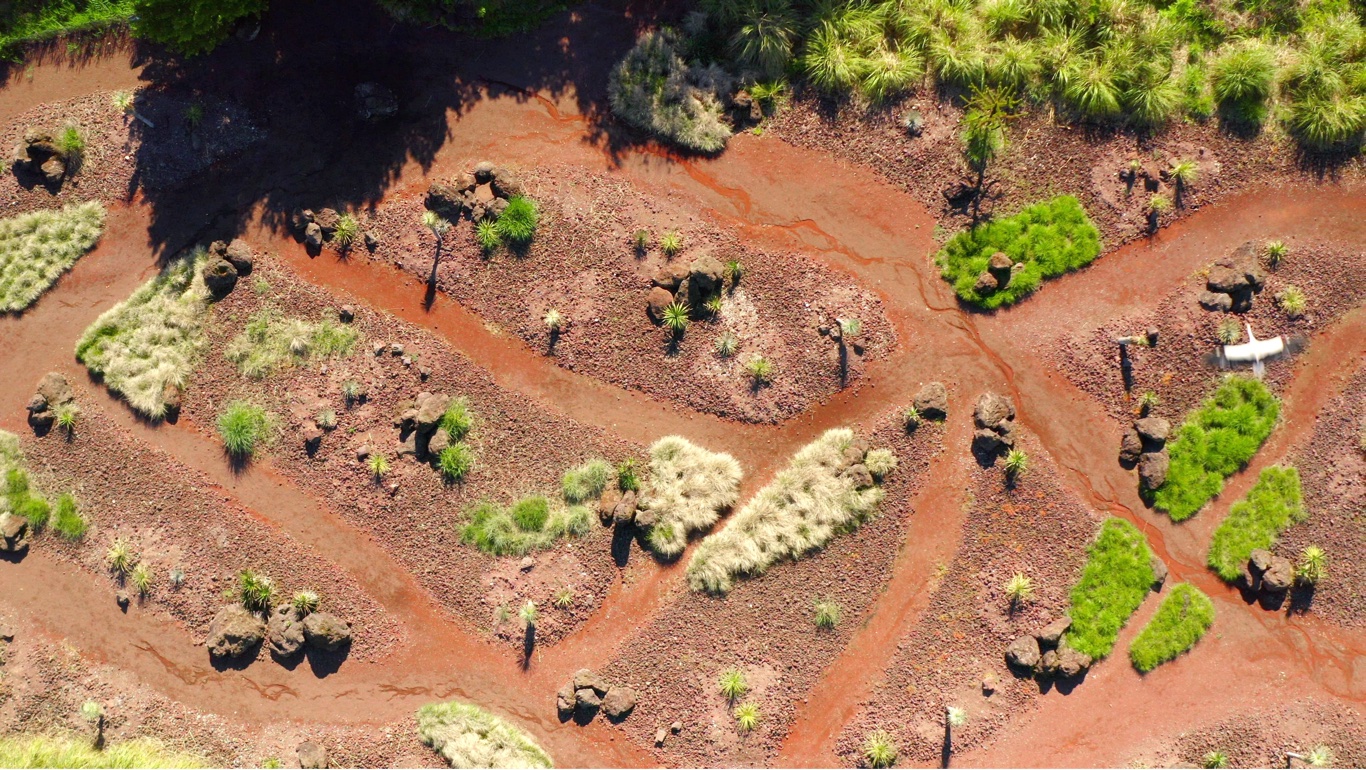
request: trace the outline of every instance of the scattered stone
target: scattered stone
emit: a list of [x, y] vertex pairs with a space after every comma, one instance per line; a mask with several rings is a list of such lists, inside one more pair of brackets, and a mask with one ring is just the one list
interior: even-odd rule
[[526, 556], [519, 562], [519, 571], [524, 573], [532, 571], [536, 565], [536, 561], [534, 557], [530, 556]]
[[267, 643], [270, 653], [277, 658], [287, 659], [298, 653], [303, 647], [305, 640], [303, 625], [297, 609], [287, 603], [276, 607], [267, 624]]
[[1208, 271], [1206, 284], [1208, 291], [1217, 292], [1231, 295], [1252, 287], [1244, 271], [1235, 269], [1229, 265], [1217, 264]]
[[524, 188], [515, 173], [503, 167], [493, 169], [489, 183], [493, 195], [500, 199], [506, 199], [523, 194]]
[[657, 286], [652, 288], [647, 296], [647, 313], [656, 324], [662, 323], [665, 309], [674, 302], [674, 295], [665, 289]]
[[404, 354], [404, 346], [400, 343], [394, 342], [390, 344], [389, 349], [391, 356], [396, 357], [402, 357]]
[[121, 611], [126, 612], [131, 603], [131, 598], [126, 590], [118, 590], [115, 595], [116, 604], [120, 609]]
[[853, 482], [855, 489], [864, 489], [873, 486], [874, 480], [870, 471], [861, 462], [850, 467], [843, 471], [842, 475], [849, 479]]
[[29, 544], [29, 524], [26, 518], [8, 512], [0, 513], [0, 551], [17, 554], [25, 552]]
[[654, 743], [656, 747], [663, 747], [666, 741], [668, 734], [667, 729], [661, 727], [656, 732], [654, 738]]
[[1130, 429], [1122, 436], [1119, 454], [1119, 461], [1126, 466], [1131, 466], [1137, 463], [1143, 451], [1142, 439], [1136, 430]]
[[676, 721], [671, 724], [670, 729], [671, 733], [675, 734], [679, 734], [683, 728], [683, 725], [681, 721]]
[[477, 183], [482, 184], [490, 183], [492, 179], [495, 168], [494, 163], [487, 161], [481, 161], [473, 168], [473, 174]]
[[307, 741], [300, 744], [296, 749], [296, 752], [301, 770], [322, 770], [328, 767], [328, 758], [326, 750], [320, 745], [314, 742]]
[[994, 431], [986, 429], [979, 429], [974, 432], [973, 445], [974, 450], [985, 455], [992, 455], [996, 453], [1004, 446], [1006, 446], [1002, 436]]
[[1164, 561], [1155, 554], [1150, 556], [1150, 565], [1154, 574], [1154, 579], [1152, 585], [1153, 591], [1159, 591], [1165, 582], [1169, 574], [1169, 570]]
[[1134, 429], [1142, 439], [1145, 446], [1155, 449], [1164, 445], [1170, 434], [1171, 426], [1168, 420], [1155, 417], [1146, 417], [1135, 421]]
[[355, 307], [349, 304], [341, 306], [339, 313], [339, 319], [344, 323], [351, 323], [355, 317]]
[[1057, 675], [1063, 678], [1068, 679], [1076, 677], [1089, 668], [1093, 661], [1091, 657], [1062, 644], [1057, 650]]
[[324, 238], [329, 240], [335, 232], [340, 221], [340, 215], [335, 209], [329, 208], [323, 208], [316, 213], [314, 219], [314, 224], [318, 225]]
[[1169, 457], [1165, 449], [1157, 452], [1146, 452], [1141, 455], [1138, 468], [1140, 480], [1144, 487], [1149, 490], [1155, 490], [1164, 483], [1167, 477], [1169, 466]]
[[983, 694], [989, 696], [995, 693], [999, 688], [999, 677], [993, 672], [989, 672], [983, 675], [981, 682], [981, 690]]
[[318, 426], [314, 420], [308, 419], [303, 422], [301, 429], [301, 435], [306, 449], [310, 452], [317, 451], [325, 432]]
[[371, 252], [375, 251], [379, 246], [381, 242], [381, 238], [380, 234], [370, 230], [364, 232], [363, 238], [366, 249]]
[[256, 648], [263, 641], [266, 631], [265, 624], [255, 615], [239, 605], [234, 604], [222, 607], [210, 623], [206, 645], [210, 655], [213, 659], [237, 658]]
[[1267, 568], [1261, 575], [1261, 587], [1263, 592], [1271, 594], [1281, 594], [1289, 590], [1293, 583], [1294, 577], [1294, 571], [1293, 564], [1285, 557], [1273, 556]]
[[427, 454], [437, 457], [452, 444], [449, 433], [443, 430], [435, 430], [427, 441]]
[[319, 612], [312, 612], [303, 620], [303, 629], [306, 642], [311, 647], [327, 651], [334, 651], [351, 641], [350, 625], [329, 613]]
[[1071, 620], [1069, 616], [1064, 616], [1046, 625], [1036, 636], [1037, 639], [1041, 646], [1045, 646], [1056, 647], [1060, 642], [1065, 632], [1070, 628]]
[[1231, 296], [1227, 294], [1205, 291], [1200, 294], [1197, 299], [1199, 304], [1203, 309], [1214, 312], [1230, 312], [1233, 308], [1233, 300]]
[[1055, 649], [1051, 649], [1043, 653], [1038, 667], [1036, 673], [1049, 677], [1056, 676], [1058, 668], [1059, 658], [1059, 652]]
[[357, 115], [363, 120], [369, 122], [378, 122], [396, 115], [399, 109], [398, 99], [392, 91], [379, 83], [371, 82], [363, 82], [356, 86], [354, 92], [354, 98]]
[[589, 713], [594, 712], [599, 709], [602, 703], [602, 698], [595, 690], [589, 687], [576, 689], [576, 708], [584, 712]]
[[25, 185], [42, 184], [54, 190], [60, 186], [66, 176], [68, 165], [52, 135], [46, 132], [31, 131], [26, 133], [22, 141], [14, 148], [10, 163], [11, 169], [20, 183]]
[[1009, 645], [1005, 653], [1005, 658], [1008, 665], [1021, 669], [1033, 669], [1038, 666], [1041, 660], [1040, 649], [1037, 638], [1031, 635], [1026, 635], [1018, 638]]
[[948, 402], [948, 395], [946, 387], [940, 382], [930, 382], [922, 386], [914, 398], [913, 403], [920, 416], [925, 419], [940, 420], [947, 418]]
[[601, 701], [601, 710], [611, 721], [620, 721], [626, 718], [637, 705], [637, 695], [634, 690], [628, 687], [611, 687]]

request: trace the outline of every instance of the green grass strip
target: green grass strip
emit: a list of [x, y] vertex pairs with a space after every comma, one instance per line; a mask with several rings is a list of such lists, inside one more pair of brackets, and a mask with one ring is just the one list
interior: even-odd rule
[[[935, 257], [943, 278], [953, 285], [958, 297], [967, 302], [989, 310], [1015, 303], [1038, 288], [1044, 280], [1082, 267], [1094, 260], [1100, 253], [1100, 234], [1076, 198], [1065, 195], [1029, 206], [1014, 216], [996, 219], [954, 236]], [[991, 257], [999, 250], [1024, 267], [1012, 275], [1006, 287], [983, 294], [974, 288], [980, 274], [986, 271]]]
[[198, 768], [208, 766], [202, 758], [172, 751], [159, 742], [151, 739], [139, 739], [111, 744], [103, 750], [93, 748], [88, 740], [77, 740], [36, 735], [13, 735], [0, 738], [0, 767], [9, 768]]
[[1153, 504], [1159, 510], [1167, 512], [1173, 521], [1183, 521], [1198, 512], [1207, 501], [1222, 491], [1225, 478], [1243, 467], [1253, 456], [1273, 430], [1279, 414], [1279, 401], [1259, 380], [1230, 375], [1209, 399], [1189, 415], [1169, 446], [1170, 466], [1165, 483], [1153, 492]]
[[1281, 532], [1292, 524], [1303, 521], [1308, 515], [1302, 504], [1301, 482], [1298, 472], [1294, 467], [1273, 466], [1263, 470], [1257, 482], [1244, 499], [1233, 505], [1228, 515], [1213, 534], [1207, 558], [1207, 565], [1225, 581], [1231, 582], [1238, 579], [1253, 550], [1272, 548]]
[[76, 32], [127, 21], [134, 14], [134, 0], [47, 0], [35, 3], [19, 2], [8, 4], [0, 12], [0, 54], [11, 58], [23, 44], [63, 34]]
[[1215, 611], [1211, 600], [1203, 593], [1189, 584], [1183, 583], [1174, 587], [1159, 607], [1157, 612], [1130, 645], [1130, 660], [1138, 671], [1145, 673], [1191, 649], [1203, 636], [1214, 621]]
[[1067, 645], [1098, 660], [1110, 653], [1120, 631], [1134, 611], [1141, 605], [1154, 581], [1151, 559], [1152, 555], [1145, 537], [1134, 525], [1122, 519], [1112, 517], [1105, 521], [1096, 540], [1088, 549], [1088, 558], [1080, 580], [1071, 592], [1071, 626], [1066, 635]]

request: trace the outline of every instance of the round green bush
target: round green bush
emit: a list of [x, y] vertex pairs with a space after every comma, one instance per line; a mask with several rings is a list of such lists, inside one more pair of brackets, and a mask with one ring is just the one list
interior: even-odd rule
[[521, 530], [529, 532], [539, 532], [543, 530], [549, 517], [549, 501], [544, 497], [536, 496], [522, 499], [512, 506], [510, 513], [513, 520]]

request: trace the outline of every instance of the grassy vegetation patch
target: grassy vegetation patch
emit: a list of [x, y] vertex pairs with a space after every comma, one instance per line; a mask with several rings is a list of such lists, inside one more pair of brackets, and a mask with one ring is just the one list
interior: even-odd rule
[[583, 503], [597, 500], [611, 482], [616, 480], [616, 469], [605, 460], [598, 458], [589, 461], [564, 473], [561, 487], [562, 495], [566, 502], [573, 504]]
[[245, 326], [244, 330], [232, 340], [226, 351], [228, 359], [238, 365], [241, 372], [250, 377], [261, 378], [286, 365], [305, 363], [310, 359], [349, 355], [360, 335], [353, 327], [326, 319], [315, 323], [296, 318], [285, 318], [272, 309], [264, 309], [254, 314]]
[[155, 420], [166, 415], [168, 390], [182, 388], [191, 372], [203, 339], [203, 323], [207, 311], [209, 294], [200, 275], [205, 253], [201, 250], [194, 255], [174, 261], [124, 301], [103, 314], [85, 331], [76, 348], [76, 356], [113, 391], [122, 395], [134, 409]]
[[1097, 538], [1088, 548], [1088, 558], [1080, 580], [1071, 592], [1070, 616], [1073, 621], [1065, 637], [1069, 646], [1097, 660], [1109, 654], [1120, 631], [1134, 611], [1140, 606], [1152, 586], [1154, 574], [1151, 564], [1152, 555], [1145, 537], [1134, 525], [1120, 518], [1109, 518], [1104, 523]]
[[[1039, 287], [1043, 280], [1080, 268], [1095, 259], [1100, 252], [1099, 232], [1089, 219], [1080, 203], [1071, 195], [1063, 195], [1028, 207], [1016, 215], [992, 220], [954, 236], [936, 256], [943, 278], [951, 283], [961, 300], [989, 309], [1013, 304]], [[979, 276], [987, 271], [991, 257], [998, 252], [1004, 252], [1014, 264], [1023, 266], [1012, 271], [1007, 284], [993, 291], [979, 292], [976, 287]]]
[[461, 541], [473, 545], [482, 551], [497, 556], [520, 555], [550, 547], [559, 539], [570, 536], [579, 537], [591, 531], [594, 518], [594, 512], [584, 505], [560, 505], [543, 496], [528, 496], [506, 507], [487, 500], [479, 502], [469, 513], [468, 521], [461, 529]]
[[1153, 504], [1157, 509], [1167, 512], [1173, 521], [1182, 521], [1194, 515], [1210, 499], [1221, 491], [1226, 478], [1244, 466], [1253, 456], [1274, 428], [1279, 414], [1279, 401], [1259, 380], [1231, 375], [1222, 383], [1214, 395], [1188, 416], [1169, 445], [1170, 465], [1165, 483], [1153, 492]]
[[1280, 533], [1292, 524], [1303, 521], [1308, 514], [1302, 503], [1301, 483], [1298, 471], [1292, 467], [1273, 466], [1263, 470], [1257, 482], [1245, 498], [1232, 506], [1228, 515], [1213, 534], [1206, 562], [1223, 580], [1231, 582], [1238, 579], [1253, 550], [1272, 548]]
[[244, 400], [238, 400], [228, 404], [218, 417], [217, 426], [226, 451], [235, 458], [251, 458], [259, 447], [269, 439], [274, 425], [274, 419], [264, 408]]
[[781, 559], [794, 559], [823, 546], [833, 537], [856, 528], [879, 504], [884, 496], [880, 486], [858, 487], [855, 478], [842, 472], [849, 466], [844, 456], [856, 439], [851, 429], [831, 429], [795, 454], [788, 467], [751, 499], [721, 530], [702, 541], [686, 572], [692, 589], [723, 593], [730, 590], [736, 575], [758, 576]]
[[8, 512], [26, 519], [34, 532], [40, 532], [51, 522], [58, 534], [68, 539], [78, 539], [85, 534], [87, 524], [79, 512], [74, 497], [68, 493], [61, 496], [56, 507], [55, 518], [52, 504], [38, 490], [34, 489], [24, 464], [24, 456], [17, 436], [0, 430], [0, 512]]
[[635, 46], [611, 72], [609, 83], [609, 99], [613, 113], [629, 124], [684, 147], [705, 152], [716, 152], [723, 149], [733, 131], [724, 118], [725, 108], [719, 95], [728, 91], [731, 77], [718, 67], [693, 67], [680, 54], [680, 40], [676, 34], [666, 30], [643, 34]]
[[646, 537], [646, 543], [655, 553], [668, 558], [676, 557], [683, 552], [691, 535], [709, 528], [716, 523], [722, 510], [734, 504], [737, 499], [742, 470], [738, 462], [730, 454], [711, 452], [679, 436], [666, 436], [651, 445], [647, 491], [641, 498], [639, 507], [655, 517]]
[[474, 705], [455, 701], [424, 705], [417, 713], [418, 733], [421, 740], [439, 753], [455, 768], [549, 768], [553, 766], [550, 756], [523, 731], [502, 719]]
[[71, 205], [59, 210], [43, 210], [0, 219], [0, 312], [19, 312], [34, 303], [56, 280], [97, 243], [102, 233], [105, 213], [104, 207], [96, 201]]
[[62, 34], [85, 30], [126, 21], [134, 14], [135, 0], [39, 0], [35, 2], [14, 2], [0, 6], [0, 56], [13, 57], [18, 53], [22, 44]]
[[1215, 612], [1212, 601], [1203, 593], [1186, 582], [1174, 587], [1159, 607], [1157, 612], [1130, 645], [1130, 660], [1138, 671], [1145, 673], [1191, 649], [1203, 636], [1214, 621]]
[[40, 735], [11, 735], [0, 738], [0, 767], [17, 768], [200, 768], [209, 766], [203, 758], [175, 751], [152, 739], [141, 739], [111, 743], [102, 750], [93, 748], [88, 739], [59, 738]]

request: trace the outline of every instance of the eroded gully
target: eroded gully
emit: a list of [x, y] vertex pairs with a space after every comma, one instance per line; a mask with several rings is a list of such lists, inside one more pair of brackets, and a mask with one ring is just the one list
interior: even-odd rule
[[[1179, 577], [1201, 573], [1199, 554], [1167, 552], [1162, 524], [1142, 510], [1130, 477], [1109, 462], [1117, 429], [1091, 400], [1009, 343], [1007, 327], [1018, 318], [1059, 319], [1077, 311], [1074, 296], [1105, 297], [1114, 274], [1159, 288], [1168, 286], [1217, 254], [1201, 220], [1236, 209], [1239, 226], [1281, 212], [1281, 197], [1249, 197], [1196, 215], [1175, 236], [1118, 250], [1087, 271], [1056, 281], [1017, 310], [987, 318], [961, 312], [928, 261], [933, 223], [917, 202], [866, 171], [768, 139], [738, 138], [724, 157], [713, 161], [681, 160], [655, 150], [629, 154], [618, 165], [581, 136], [580, 122], [536, 104], [491, 99], [470, 111], [497, 110], [523, 130], [496, 142], [461, 134], [464, 120], [451, 122], [450, 152], [443, 151], [429, 177], [449, 173], [470, 156], [494, 151], [504, 162], [533, 166], [554, 160], [678, 187], [693, 195], [718, 219], [765, 245], [811, 250], [881, 295], [901, 341], [895, 353], [871, 365], [861, 384], [782, 426], [739, 425], [672, 407], [562, 370], [516, 340], [494, 335], [473, 315], [445, 297], [431, 310], [422, 309], [420, 284], [383, 265], [308, 258], [296, 244], [257, 224], [247, 234], [261, 249], [274, 250], [306, 278], [431, 329], [492, 373], [500, 383], [585, 423], [599, 425], [641, 443], [675, 432], [736, 454], [750, 473], [750, 492], [795, 449], [825, 428], [863, 420], [905, 403], [923, 380], [942, 379], [951, 387], [955, 418], [962, 422], [976, 393], [991, 387], [1014, 396], [1026, 428], [1036, 433], [1094, 506], [1140, 521]], [[258, 665], [240, 673], [205, 671], [203, 653], [167, 623], [145, 613], [127, 631], [162, 624], [177, 653], [97, 641], [77, 627], [70, 635], [80, 648], [108, 654], [179, 699], [254, 721], [278, 717], [335, 721], [329, 701], [344, 697], [345, 715], [371, 722], [403, 713], [434, 697], [459, 693], [526, 721], [564, 763], [631, 763], [643, 759], [614, 734], [561, 728], [545, 719], [554, 685], [545, 674], [611, 658], [628, 628], [643, 625], [677, 585], [677, 568], [613, 593], [594, 621], [549, 651], [524, 675], [511, 656], [466, 636], [458, 621], [436, 618], [421, 633], [459, 642], [457, 655], [401, 653], [378, 664], [349, 664], [327, 679], [291, 676]], [[857, 637], [831, 671], [845, 671], [867, 685], [886, 665], [848, 663], [874, 640], [895, 640], [912, 626], [924, 601], [925, 566], [948, 558], [957, 544], [959, 505], [933, 504], [919, 509], [887, 592], [909, 600], [880, 598], [866, 638]], [[213, 478], [212, 440], [183, 428], [188, 438], [154, 438], [169, 428], [134, 428], [142, 437]], [[828, 756], [829, 740], [857, 700], [825, 704], [827, 717], [799, 713], [796, 734], [822, 728], [817, 754], [786, 751], [783, 759], [809, 763]], [[128, 291], [101, 290], [99, 301], [87, 302], [77, 275], [101, 261], [92, 254], [41, 303], [87, 303], [92, 317]], [[1312, 200], [1341, 196], [1353, 205], [1337, 220], [1318, 207], [1315, 217], [1260, 236], [1305, 232], [1315, 218], [1328, 232], [1351, 231], [1350, 210], [1360, 211], [1360, 198], [1340, 191], [1320, 191]], [[135, 224], [141, 210], [135, 203], [116, 216], [131, 216], [121, 251], [111, 256], [124, 270], [141, 271], [150, 261]], [[18, 568], [42, 573], [34, 586], [62, 586], [73, 595], [96, 590], [85, 577], [55, 578], [66, 569], [32, 556]], [[400, 619], [416, 619], [391, 588], [370, 584], [359, 569], [352, 574]], [[306, 500], [308, 526], [344, 532], [341, 520]], [[336, 560], [338, 547], [366, 538], [357, 533], [313, 541], [322, 556]], [[942, 479], [921, 495], [946, 502], [961, 493]], [[290, 484], [263, 465], [261, 494]], [[44, 595], [26, 608], [47, 623], [54, 596]], [[73, 320], [58, 355], [66, 357], [83, 324]], [[395, 190], [422, 185], [421, 170], [409, 168]], [[9, 324], [25, 338], [35, 313]], [[950, 532], [926, 549], [925, 531]], [[119, 227], [112, 227], [102, 251], [120, 242]], [[256, 492], [227, 487], [249, 506]], [[480, 668], [498, 685], [471, 683]], [[1161, 249], [1162, 271], [1150, 270], [1155, 249]], [[1288, 629], [1272, 628], [1272, 636], [1304, 638]], [[1096, 319], [1115, 313], [1096, 301]], [[51, 345], [54, 338], [34, 332], [31, 340]], [[83, 606], [110, 604], [92, 597]], [[947, 457], [965, 447], [949, 445]]]

